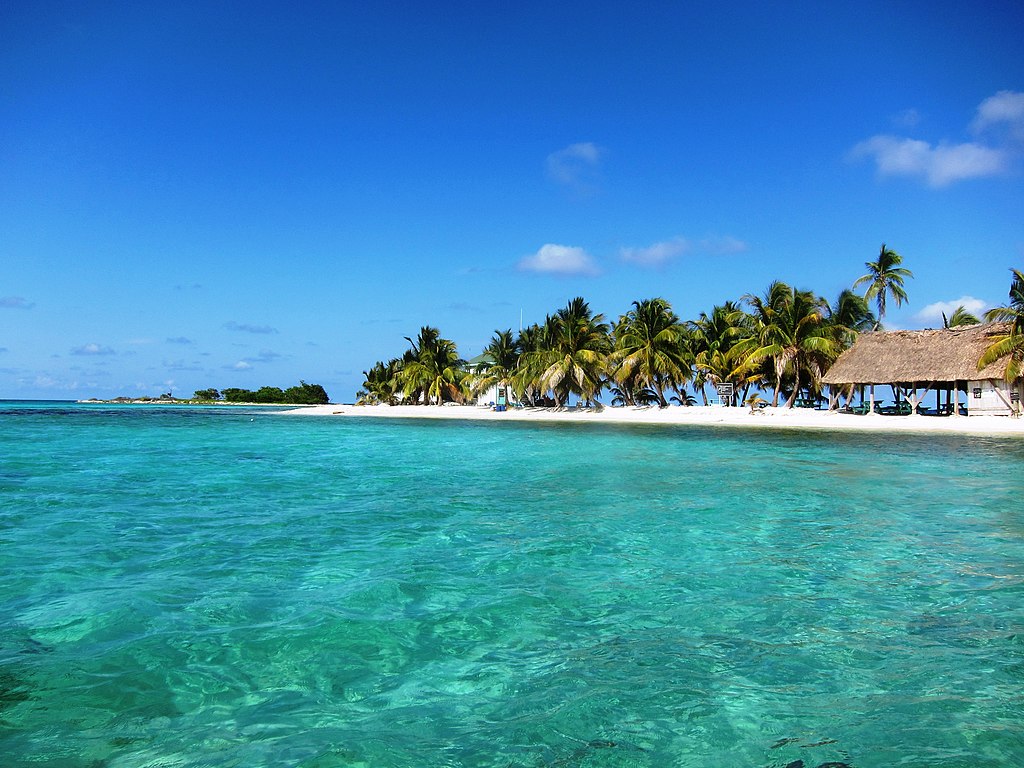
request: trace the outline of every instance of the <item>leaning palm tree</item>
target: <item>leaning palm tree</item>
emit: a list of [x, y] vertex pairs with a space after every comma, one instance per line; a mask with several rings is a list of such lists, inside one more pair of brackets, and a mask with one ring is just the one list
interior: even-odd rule
[[978, 371], [1006, 357], [1006, 366], [1004, 370], [1005, 381], [1012, 381], [1024, 375], [1024, 274], [1020, 270], [1010, 269], [1013, 276], [1009, 293], [1009, 304], [989, 310], [985, 316], [986, 321], [1008, 323], [1006, 331], [993, 336], [993, 342], [986, 350], [978, 362]]
[[857, 279], [853, 285], [854, 289], [865, 282], [868, 286], [865, 292], [865, 299], [875, 299], [878, 310], [878, 317], [874, 330], [879, 328], [885, 315], [887, 296], [891, 296], [898, 306], [902, 305], [908, 298], [903, 286], [904, 279], [913, 277], [912, 271], [900, 266], [903, 257], [882, 243], [877, 261], [864, 263], [869, 272]]
[[691, 355], [685, 343], [684, 328], [668, 302], [661, 298], [633, 301], [633, 309], [622, 316], [615, 330], [615, 350], [608, 359], [613, 367], [612, 377], [621, 384], [629, 383], [631, 389], [652, 388], [661, 408], [667, 407], [665, 387], [680, 388], [692, 375]]
[[962, 305], [959, 305], [948, 318], [943, 312], [942, 314], [944, 329], [949, 329], [959, 327], [979, 324], [980, 320]]

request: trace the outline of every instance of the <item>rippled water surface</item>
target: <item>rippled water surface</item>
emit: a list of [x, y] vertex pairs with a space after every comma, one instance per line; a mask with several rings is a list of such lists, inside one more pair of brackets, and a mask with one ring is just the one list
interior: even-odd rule
[[751, 766], [1010, 766], [1024, 763], [1024, 440], [695, 429], [507, 425], [286, 417], [270, 411], [0, 404], [0, 762], [5, 765], [78, 767], [353, 766]]

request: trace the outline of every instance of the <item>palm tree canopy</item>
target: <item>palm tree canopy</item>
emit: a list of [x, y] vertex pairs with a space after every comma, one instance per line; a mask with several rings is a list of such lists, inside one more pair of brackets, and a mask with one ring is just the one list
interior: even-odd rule
[[912, 271], [901, 266], [903, 258], [894, 250], [882, 243], [877, 261], [864, 263], [868, 272], [854, 282], [853, 288], [866, 283], [865, 299], [875, 299], [878, 310], [878, 320], [875, 327], [879, 327], [885, 315], [887, 296], [891, 296], [899, 307], [908, 299], [903, 284], [904, 279], [913, 277]]
[[1012, 381], [1024, 375], [1024, 273], [1016, 269], [1011, 269], [1012, 277], [1009, 293], [1009, 304], [987, 311], [985, 318], [988, 322], [1005, 322], [1009, 324], [1007, 332], [997, 337], [991, 346], [987, 349], [978, 362], [978, 369], [981, 370], [988, 365], [1005, 357], [1007, 361], [1003, 377], [1008, 381]]
[[490, 360], [482, 365], [479, 372], [473, 377], [472, 390], [478, 394], [487, 390], [494, 385], [506, 385], [510, 383], [519, 366], [520, 356], [520, 345], [514, 340], [511, 328], [503, 331], [496, 329], [489, 343], [482, 351]]
[[750, 365], [771, 361], [774, 377], [773, 405], [777, 405], [784, 374], [793, 378], [793, 391], [786, 406], [794, 401], [804, 375], [812, 383], [817, 383], [828, 364], [838, 356], [840, 345], [826, 319], [829, 307], [825, 300], [808, 291], [797, 290], [781, 282], [773, 282], [763, 297], [747, 295], [746, 299], [752, 308], [755, 335], [742, 345]]
[[557, 404], [562, 405], [571, 393], [587, 399], [595, 398], [603, 387], [611, 345], [608, 326], [602, 314], [594, 314], [585, 300], [578, 296], [553, 315], [549, 315], [537, 333], [536, 347], [523, 353], [518, 382], [524, 389], [531, 388], [541, 392], [551, 392]]
[[978, 318], [966, 309], [963, 305], [959, 305], [949, 317], [942, 313], [944, 328], [953, 328], [970, 325], [977, 325], [980, 321]]
[[655, 391], [659, 404], [663, 407], [668, 406], [663, 393], [666, 386], [678, 387], [691, 377], [690, 353], [685, 341], [685, 329], [668, 302], [660, 298], [632, 302], [634, 308], [621, 317], [615, 329], [616, 347], [609, 360], [615, 366], [614, 377], [623, 387], [638, 388], [650, 387]]
[[405, 396], [420, 400], [425, 396], [426, 400], [434, 399], [439, 406], [446, 400], [461, 401], [466, 393], [466, 374], [464, 370], [465, 362], [459, 356], [454, 342], [441, 337], [439, 329], [424, 325], [415, 340], [405, 337], [412, 347], [405, 354], [399, 379]]

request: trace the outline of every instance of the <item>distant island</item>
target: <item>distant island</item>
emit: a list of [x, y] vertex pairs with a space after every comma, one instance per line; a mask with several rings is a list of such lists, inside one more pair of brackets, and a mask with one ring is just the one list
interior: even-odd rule
[[78, 401], [86, 403], [121, 404], [175, 404], [192, 405], [196, 404], [239, 405], [253, 404], [266, 405], [321, 405], [330, 403], [326, 390], [319, 384], [310, 384], [300, 380], [300, 384], [283, 390], [278, 387], [264, 386], [256, 390], [237, 388], [227, 388], [221, 391], [214, 388], [196, 390], [191, 398], [175, 398], [168, 392], [156, 397], [132, 397], [122, 396], [110, 399], [99, 399], [95, 398]]

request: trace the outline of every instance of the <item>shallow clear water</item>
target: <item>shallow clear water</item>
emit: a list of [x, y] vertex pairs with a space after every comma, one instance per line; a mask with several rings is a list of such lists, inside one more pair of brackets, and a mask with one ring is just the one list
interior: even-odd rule
[[334, 766], [788, 766], [1005, 766], [1024, 764], [1024, 440], [657, 428], [540, 426], [285, 417], [265, 410], [0, 404], [0, 760], [4, 765], [89, 767]]

